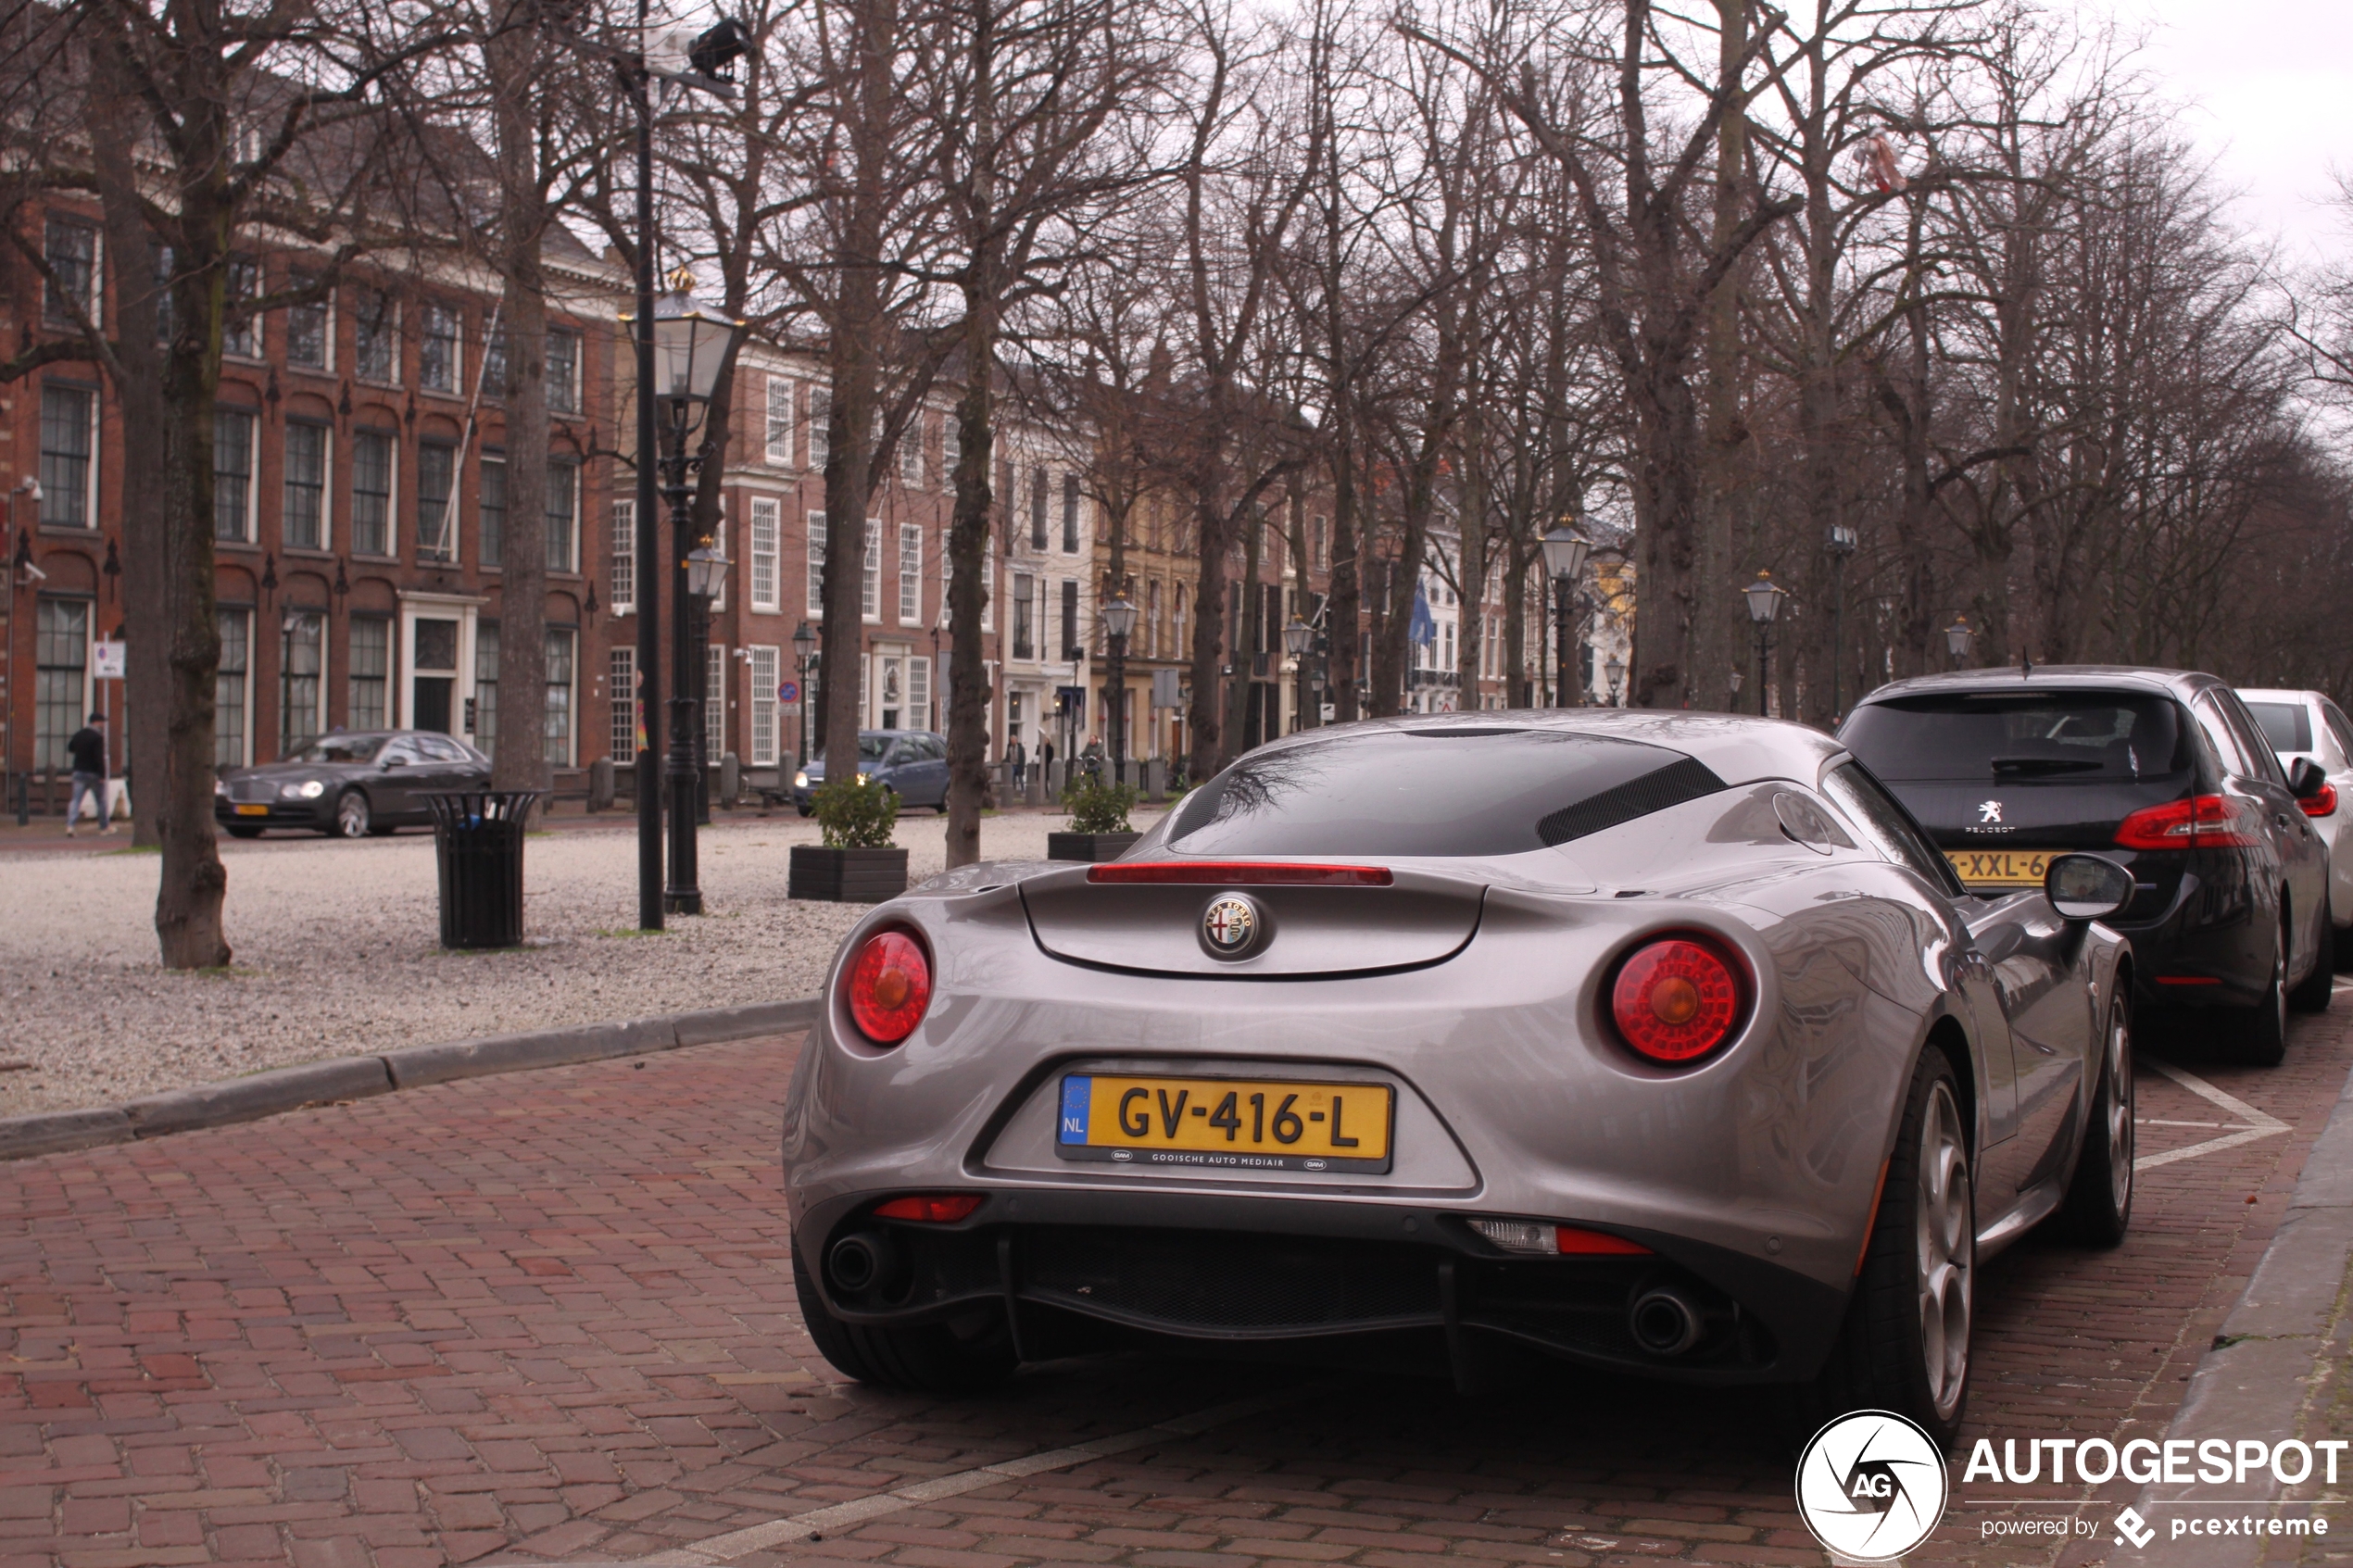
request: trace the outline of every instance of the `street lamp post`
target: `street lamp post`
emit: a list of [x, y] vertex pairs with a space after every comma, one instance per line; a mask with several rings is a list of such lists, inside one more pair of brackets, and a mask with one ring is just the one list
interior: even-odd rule
[[1746, 599], [1750, 616], [1756, 628], [1757, 645], [1758, 715], [1768, 715], [1769, 692], [1768, 659], [1770, 628], [1788, 592], [1773, 583], [1768, 571], [1760, 571], [1755, 581], [1742, 590]]
[[1581, 691], [1577, 705], [1568, 701], [1568, 651], [1571, 596], [1592, 547], [1591, 541], [1574, 530], [1566, 519], [1541, 540], [1546, 566], [1554, 586], [1556, 624], [1555, 653], [1556, 677], [1555, 706], [1581, 706]]
[[1105, 697], [1109, 711], [1114, 783], [1124, 784], [1126, 739], [1126, 659], [1128, 644], [1139, 612], [1122, 589], [1099, 612], [1107, 635], [1107, 683]]
[[1608, 705], [1614, 708], [1618, 705], [1619, 685], [1625, 668], [1624, 660], [1614, 651], [1604, 666], [1608, 686]]
[[[648, 0], [636, 0], [637, 53], [616, 61], [636, 119], [635, 304], [631, 314], [636, 410], [635, 533], [636, 707], [646, 737], [635, 759], [639, 863], [639, 925], [659, 930], [664, 923], [662, 806], [657, 759], [662, 741], [661, 714], [650, 696], [660, 684], [660, 545], [657, 522], [656, 236], [653, 204], [652, 83], [656, 76], [726, 96], [734, 95], [726, 76], [746, 49], [741, 31], [730, 18], [696, 38], [689, 52], [690, 72], [655, 72], [643, 53], [649, 31]], [[682, 621], [686, 607], [675, 607]]]
[[1831, 605], [1831, 714], [1832, 724], [1836, 723], [1842, 712], [1843, 579], [1846, 562], [1856, 553], [1859, 540], [1856, 529], [1842, 524], [1832, 524], [1828, 528], [1825, 547], [1831, 558], [1833, 582]]
[[1296, 710], [1294, 731], [1307, 727], [1308, 701], [1308, 653], [1315, 638], [1314, 627], [1295, 614], [1283, 629], [1282, 637], [1286, 651], [1293, 660]]
[[1969, 658], [1976, 633], [1974, 629], [1969, 624], [1966, 614], [1960, 614], [1945, 631], [1948, 651], [1955, 669], [1962, 668]]
[[685, 292], [686, 275], [674, 278], [675, 291], [656, 304], [650, 324], [657, 364], [653, 394], [669, 433], [661, 462], [664, 495], [670, 504], [673, 551], [673, 684], [665, 777], [668, 798], [669, 875], [661, 901], [667, 913], [700, 914], [704, 909], [699, 888], [696, 826], [701, 770], [698, 678], [705, 678], [693, 653], [699, 612], [717, 593], [730, 563], [708, 538], [696, 538], [691, 512], [692, 478], [701, 468], [709, 447], [689, 453], [686, 441], [699, 427], [723, 368], [729, 360], [742, 324], [698, 307]]
[[809, 676], [816, 637], [806, 620], [801, 620], [790, 639], [794, 649], [799, 716], [799, 768], [805, 770], [809, 759], [808, 743]]

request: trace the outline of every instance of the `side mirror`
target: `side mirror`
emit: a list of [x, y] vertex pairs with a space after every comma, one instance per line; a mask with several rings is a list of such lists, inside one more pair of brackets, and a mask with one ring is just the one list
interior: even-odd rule
[[408, 759], [405, 756], [396, 755], [384, 758], [381, 765], [384, 769], [389, 769], [407, 766]]
[[2130, 905], [2136, 889], [2132, 872], [2115, 862], [2098, 855], [2070, 854], [2055, 857], [2047, 865], [2045, 885], [2046, 898], [2063, 922], [2084, 922], [2113, 918]]
[[2317, 761], [2308, 756], [2297, 759], [2289, 769], [2288, 779], [2291, 791], [2300, 801], [2311, 799], [2328, 786], [2325, 771]]

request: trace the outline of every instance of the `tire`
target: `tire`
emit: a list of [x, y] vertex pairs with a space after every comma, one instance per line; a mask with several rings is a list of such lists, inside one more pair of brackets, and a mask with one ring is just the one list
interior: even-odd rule
[[358, 839], [368, 835], [372, 827], [371, 805], [364, 793], [357, 789], [346, 789], [337, 798], [334, 816], [334, 834], [346, 839]]
[[1961, 1426], [1969, 1390], [1974, 1266], [1974, 1204], [1966, 1132], [1952, 1067], [1939, 1047], [1926, 1046], [1915, 1066], [1901, 1125], [1841, 1335], [1816, 1384], [1817, 1400], [1833, 1415], [1865, 1408], [1894, 1411], [1919, 1424], [1941, 1448], [1950, 1448]]
[[849, 1324], [835, 1317], [826, 1306], [796, 1244], [792, 1255], [796, 1291], [805, 1324], [821, 1354], [838, 1371], [856, 1381], [884, 1387], [935, 1394], [968, 1394], [997, 1386], [1010, 1376], [1016, 1364], [1012, 1337], [1001, 1317], [991, 1311], [973, 1332], [963, 1334], [955, 1323], [937, 1323], [902, 1326]]
[[813, 813], [812, 808], [805, 806], [798, 806], [796, 809], [799, 817], [805, 819], [810, 818]]
[[2257, 1006], [2235, 1018], [2235, 1055], [2246, 1064], [2268, 1067], [2279, 1065], [2284, 1059], [2286, 1042], [2288, 997], [2286, 979], [2289, 929], [2284, 917], [2276, 944], [2271, 976], [2262, 1000]]
[[2131, 1023], [2124, 997], [2118, 997], [2112, 1006], [2076, 1167], [2064, 1200], [2061, 1223], [2069, 1237], [2094, 1248], [2113, 1248], [2122, 1241], [2129, 1227], [2134, 1183], [2136, 1099]]
[[225, 832], [233, 838], [244, 840], [251, 840], [260, 837], [263, 829], [253, 826], [230, 825], [225, 827]]
[[2295, 1010], [2310, 1015], [2326, 1012], [2332, 1003], [2336, 968], [2335, 950], [2335, 929], [2332, 914], [2325, 910], [2320, 922], [2319, 946], [2311, 972], [2288, 994], [2288, 1004]]

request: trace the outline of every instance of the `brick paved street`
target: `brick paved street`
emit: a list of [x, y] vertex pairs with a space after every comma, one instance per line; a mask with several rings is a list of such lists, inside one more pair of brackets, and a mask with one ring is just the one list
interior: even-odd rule
[[[777, 1188], [774, 1111], [795, 1049], [786, 1039], [453, 1085], [241, 1126], [0, 1166], [0, 1568], [287, 1562], [312, 1568], [543, 1561], [859, 1562], [961, 1568], [1030, 1562], [1122, 1562], [1176, 1568], [1337, 1561], [1380, 1568], [1428, 1562], [1823, 1563], [1791, 1508], [1788, 1424], [1774, 1401], [1559, 1375], [1466, 1400], [1433, 1382], [1128, 1358], [1035, 1368], [988, 1399], [935, 1402], [839, 1385], [798, 1324]], [[2112, 1255], [2031, 1240], [1983, 1271], [1979, 1376], [1969, 1436], [2158, 1436], [2264, 1244], [2353, 1060], [2353, 1000], [2322, 1022], [2301, 1021], [2288, 1066], [2265, 1073], [2177, 1053], [2191, 1084], [2143, 1066], [2144, 1156], [2232, 1136], [2248, 1119], [2191, 1086], [2205, 1084], [2290, 1128], [2146, 1171], [2132, 1240]], [[2100, 1533], [2067, 1549], [1981, 1540], [1985, 1519], [2068, 1512], [2014, 1501], [2075, 1494], [2008, 1487], [1994, 1508], [1957, 1482], [1955, 1509], [1918, 1562], [2099, 1562], [2126, 1484], [2082, 1502]], [[762, 1524], [929, 1480], [927, 1500], [895, 1499], [796, 1540]], [[1026, 1474], [1025, 1456], [1092, 1442], [1100, 1455]], [[1271, 1395], [1272, 1405], [1205, 1425], [1183, 1418]]]

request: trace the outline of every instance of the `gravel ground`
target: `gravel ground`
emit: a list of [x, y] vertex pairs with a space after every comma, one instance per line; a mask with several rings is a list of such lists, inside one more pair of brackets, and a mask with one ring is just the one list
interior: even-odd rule
[[[700, 879], [710, 915], [674, 919], [662, 934], [635, 935], [635, 837], [626, 831], [578, 830], [535, 836], [526, 847], [527, 947], [500, 953], [458, 954], [439, 947], [433, 839], [423, 833], [356, 842], [301, 839], [222, 844], [229, 874], [227, 924], [235, 961], [227, 972], [165, 972], [157, 962], [152, 921], [157, 861], [152, 854], [10, 854], [0, 864], [0, 1061], [33, 1064], [0, 1073], [0, 1115], [85, 1107], [284, 1065], [414, 1044], [784, 998], [812, 992], [841, 935], [867, 908], [786, 898], [787, 847], [818, 841], [813, 822], [772, 818], [704, 829]], [[993, 859], [1042, 859], [1047, 833], [1066, 823], [1060, 815], [1020, 813], [984, 821], [983, 851]], [[917, 880], [943, 868], [942, 822], [925, 813], [902, 822], [897, 834]]]

